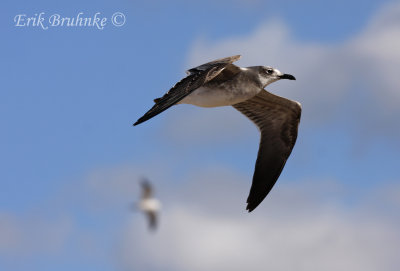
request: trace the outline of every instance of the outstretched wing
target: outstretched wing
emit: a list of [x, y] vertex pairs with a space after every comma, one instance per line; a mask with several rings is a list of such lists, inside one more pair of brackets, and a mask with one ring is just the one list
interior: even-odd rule
[[150, 183], [147, 179], [142, 179], [141, 183], [142, 189], [142, 199], [144, 199], [152, 197], [153, 193], [153, 191], [152, 187]]
[[162, 97], [154, 100], [155, 104], [152, 108], [134, 123], [135, 126], [159, 114], [178, 102], [195, 90], [216, 77], [229, 65], [236, 61], [240, 58], [240, 55], [230, 56], [232, 57], [223, 58], [207, 63], [191, 69], [187, 71], [188, 76], [181, 80], [173, 87]]
[[257, 159], [251, 189], [247, 201], [247, 210], [250, 212], [258, 206], [268, 194], [276, 182], [295, 144], [301, 115], [301, 107], [299, 103], [286, 99], [263, 90], [258, 94], [249, 100], [233, 105], [233, 107], [242, 113], [258, 126], [261, 133], [261, 137]]
[[148, 226], [150, 230], [155, 230], [157, 227], [158, 221], [157, 216], [158, 216], [156, 212], [154, 211], [149, 211], [147, 212], [146, 213], [147, 218], [148, 220]]

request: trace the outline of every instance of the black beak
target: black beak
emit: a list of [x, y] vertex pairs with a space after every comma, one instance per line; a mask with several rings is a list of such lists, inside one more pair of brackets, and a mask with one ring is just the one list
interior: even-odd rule
[[283, 79], [296, 80], [296, 78], [292, 75], [288, 74], [284, 74], [278, 77], [281, 79]]

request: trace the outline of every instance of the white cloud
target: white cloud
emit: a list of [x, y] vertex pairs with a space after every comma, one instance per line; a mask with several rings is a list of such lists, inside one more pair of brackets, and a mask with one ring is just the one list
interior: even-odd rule
[[[49, 256], [66, 249], [69, 242], [74, 252], [89, 261], [111, 261], [117, 257], [122, 270], [256, 270], [350, 270], [354, 271], [383, 270], [395, 270], [400, 263], [396, 253], [400, 248], [400, 216], [393, 218], [393, 213], [398, 213], [398, 201], [387, 200], [384, 206], [379, 206], [383, 198], [395, 198], [399, 193], [399, 187], [395, 186], [373, 193], [364, 199], [358, 195], [353, 195], [355, 202], [350, 205], [345, 202], [349, 192], [336, 181], [324, 180], [290, 182], [282, 178], [263, 203], [250, 215], [245, 210], [245, 201], [250, 185], [248, 178], [231, 169], [218, 166], [203, 168], [201, 172], [193, 171], [175, 180], [171, 179], [173, 174], [166, 175], [159, 172], [151, 172], [149, 178], [155, 183], [158, 196], [163, 195], [163, 209], [159, 231], [153, 234], [147, 231], [145, 220], [142, 214], [132, 213], [124, 207], [139, 197], [137, 181], [141, 175], [149, 170], [142, 166], [125, 165], [112, 168], [96, 170], [75, 184], [71, 191], [62, 189], [61, 198], [64, 192], [85, 192], [68, 198], [70, 206], [76, 203], [93, 224], [88, 228], [83, 225], [72, 225], [71, 220], [61, 219], [52, 221], [37, 219], [23, 219], [0, 215], [0, 256], [12, 254], [16, 257], [41, 254]], [[102, 218], [96, 219], [91, 215], [99, 213], [92, 206], [97, 204]], [[120, 231], [120, 245], [115, 248], [115, 235]], [[61, 215], [66, 209], [55, 203], [55, 207]], [[108, 242], [104, 240], [104, 234], [114, 234]], [[107, 225], [103, 221], [116, 219], [115, 224]], [[116, 217], [114, 213], [123, 213], [123, 217]]]
[[365, 31], [355, 38], [353, 42], [349, 44], [349, 50], [357, 54], [357, 56], [365, 60], [366, 66], [358, 68], [364, 73], [364, 78], [368, 79], [368, 83], [375, 87], [376, 97], [387, 106], [390, 106], [389, 111], [399, 108], [400, 98], [400, 78], [398, 75], [398, 68], [400, 64], [400, 4], [393, 3], [384, 7], [375, 17], [370, 23]]
[[[252, 214], [245, 213], [245, 201], [250, 185], [249, 177], [229, 168], [220, 166], [196, 168], [182, 173], [179, 177], [175, 178], [177, 174], [170, 171], [170, 164], [164, 164], [164, 168], [154, 171], [154, 165], [161, 166], [154, 160], [154, 164], [146, 166], [128, 165], [112, 168], [100, 169], [88, 175], [84, 181], [85, 193], [88, 202], [100, 207], [109, 206], [102, 214], [107, 219], [111, 212], [125, 212], [125, 224], [118, 222], [117, 229], [120, 233], [120, 244], [112, 256], [116, 257], [122, 270], [245, 270], [350, 270], [354, 271], [385, 270], [396, 270], [400, 262], [396, 252], [400, 250], [400, 218], [397, 214], [400, 207], [395, 199], [400, 192], [399, 187], [395, 186], [368, 194], [364, 191], [346, 191], [350, 188], [332, 180], [322, 180], [289, 182], [286, 178], [281, 178], [270, 194]], [[149, 179], [155, 183], [157, 194], [163, 201], [160, 229], [153, 235], [147, 231], [145, 218], [140, 213], [131, 213], [123, 207], [139, 198], [139, 186], [137, 181], [143, 173], [149, 173]]]
[[[216, 167], [203, 168], [201, 172], [192, 172], [173, 181], [167, 175], [156, 185], [157, 194], [164, 196], [160, 227], [156, 233], [148, 233], [143, 215], [134, 213], [125, 216], [130, 219], [121, 233], [119, 249], [115, 252], [123, 270], [253, 270], [350, 270], [354, 271], [383, 270], [396, 270], [400, 263], [396, 253], [400, 248], [400, 216], [394, 217], [392, 213], [398, 213], [398, 201], [386, 200], [382, 206], [382, 198], [392, 198], [399, 193], [399, 187], [395, 186], [375, 192], [360, 195], [332, 180], [323, 180], [290, 182], [286, 179], [281, 179], [267, 198], [253, 213], [249, 214], [245, 211], [245, 201], [250, 185], [248, 178], [229, 168]], [[102, 170], [87, 179], [90, 199], [101, 198], [116, 202], [130, 193], [133, 199], [138, 194], [127, 191], [131, 189], [131, 183], [138, 175], [136, 169], [128, 173], [129, 169], [123, 167], [109, 170]], [[348, 204], [349, 193], [354, 201]]]
[[[301, 185], [281, 183], [258, 209], [249, 215], [242, 210], [230, 211], [243, 203], [242, 192], [244, 185], [237, 179], [232, 181], [232, 173], [222, 171], [212, 185], [210, 181], [201, 186], [197, 180], [192, 180], [198, 184], [192, 189], [184, 189], [185, 199], [177, 201], [163, 213], [161, 226], [156, 234], [147, 234], [146, 230], [134, 220], [127, 227], [122, 239], [121, 256], [124, 267], [128, 270], [150, 269], [159, 270], [277, 270], [350, 270], [354, 271], [383, 270], [396, 270], [400, 264], [397, 253], [400, 249], [400, 221], [394, 220], [380, 209], [372, 211], [363, 200], [351, 208], [340, 201], [343, 189], [334, 182], [309, 182]], [[209, 172], [201, 177], [215, 177], [215, 173]], [[222, 207], [217, 205], [218, 201], [222, 203]]]

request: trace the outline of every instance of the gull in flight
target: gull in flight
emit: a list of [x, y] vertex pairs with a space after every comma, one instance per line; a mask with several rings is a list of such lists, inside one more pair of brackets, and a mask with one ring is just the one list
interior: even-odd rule
[[190, 104], [202, 107], [232, 106], [252, 121], [260, 129], [261, 137], [251, 188], [247, 201], [247, 209], [250, 213], [264, 200], [276, 182], [295, 144], [301, 115], [301, 107], [300, 103], [273, 94], [263, 89], [268, 85], [281, 79], [296, 80], [293, 75], [283, 73], [278, 70], [268, 66], [254, 66], [243, 68], [231, 64], [239, 59], [240, 55], [218, 59], [191, 69], [187, 71], [187, 76], [180, 81], [163, 96], [154, 100], [155, 105], [133, 124], [137, 125], [148, 120], [176, 104]]
[[142, 194], [141, 199], [138, 205], [139, 209], [144, 212], [147, 217], [148, 221], [148, 225], [150, 230], [153, 230], [157, 229], [159, 212], [161, 208], [161, 204], [160, 203], [157, 199], [153, 197], [153, 189], [150, 183], [147, 179], [143, 179], [141, 183], [142, 190]]

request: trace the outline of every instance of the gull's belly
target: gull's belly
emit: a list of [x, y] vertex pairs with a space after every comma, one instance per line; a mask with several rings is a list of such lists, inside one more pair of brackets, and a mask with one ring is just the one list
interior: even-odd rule
[[144, 211], [157, 211], [161, 208], [161, 204], [160, 203], [157, 199], [151, 198], [147, 199], [145, 199], [139, 202], [139, 208]]
[[216, 88], [200, 87], [187, 96], [178, 103], [181, 104], [190, 104], [202, 107], [212, 107], [227, 106], [242, 102], [251, 98], [255, 96], [258, 93], [254, 91], [245, 91], [241, 89], [234, 89]]

